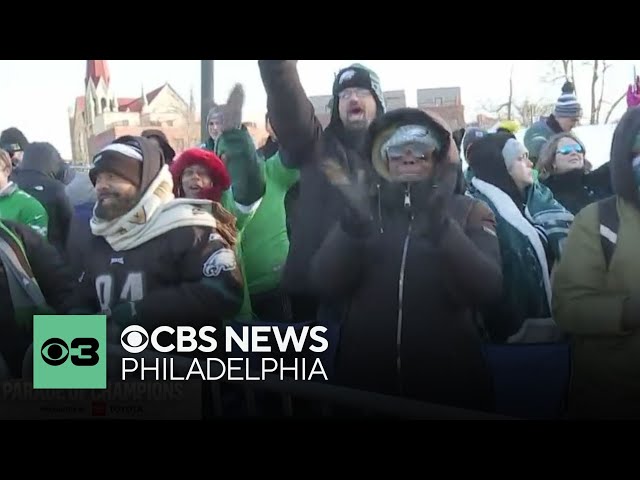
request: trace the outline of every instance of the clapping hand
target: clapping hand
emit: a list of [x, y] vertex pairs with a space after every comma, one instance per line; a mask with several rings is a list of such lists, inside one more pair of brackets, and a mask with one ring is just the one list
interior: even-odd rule
[[438, 165], [433, 177], [428, 181], [417, 184], [412, 187], [412, 199], [414, 204], [415, 210], [418, 214], [418, 231], [423, 235], [437, 243], [447, 228], [450, 220], [448, 205], [448, 201], [454, 190], [457, 179], [457, 175], [458, 165], [454, 163], [446, 163]]
[[327, 159], [322, 164], [322, 170], [330, 183], [340, 191], [345, 201], [345, 206], [341, 222], [343, 229], [354, 236], [362, 236], [367, 234], [370, 230], [372, 219], [368, 186], [364, 171], [358, 171], [357, 178], [352, 180], [341, 165], [333, 159]]

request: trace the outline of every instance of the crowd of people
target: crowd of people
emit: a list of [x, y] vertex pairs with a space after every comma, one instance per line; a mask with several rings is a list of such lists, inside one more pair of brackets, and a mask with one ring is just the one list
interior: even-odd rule
[[[334, 76], [330, 123], [323, 129], [299, 79], [296, 60], [259, 60], [258, 67], [267, 95], [267, 142], [258, 148], [242, 123], [243, 87], [236, 84], [225, 104], [213, 106], [207, 117], [209, 139], [177, 155], [159, 129], [117, 138], [94, 155], [88, 175], [72, 170], [49, 142], [31, 142], [15, 127], [0, 134], [0, 312], [0, 379], [28, 377], [23, 361], [32, 341], [31, 318], [35, 313], [106, 314], [110, 340], [118, 342], [123, 328], [136, 323], [150, 329], [162, 325], [326, 325], [335, 351], [331, 358], [330, 383], [439, 404], [529, 418], [640, 418], [640, 327], [640, 257], [634, 250], [640, 231], [640, 82], [628, 87], [627, 110], [615, 128], [609, 161], [593, 171], [584, 143], [572, 131], [583, 115], [572, 85], [566, 82], [552, 114], [529, 126], [522, 142], [516, 138], [517, 123], [504, 121], [494, 132], [472, 127], [453, 131], [439, 116], [412, 107], [387, 111], [378, 75], [361, 64], [348, 65]], [[553, 407], [531, 401], [542, 398], [551, 380], [535, 370], [558, 350], [570, 360]], [[502, 399], [499, 378], [506, 371], [522, 390], [506, 407]], [[469, 167], [463, 172], [461, 154]]]

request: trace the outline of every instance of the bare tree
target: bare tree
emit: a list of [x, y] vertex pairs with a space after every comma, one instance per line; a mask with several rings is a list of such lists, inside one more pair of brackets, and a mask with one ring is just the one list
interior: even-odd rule
[[600, 118], [604, 98], [605, 82], [605, 78], [607, 70], [611, 67], [611, 64], [608, 64], [606, 60], [602, 60], [601, 66], [600, 81], [600, 92], [596, 112], [596, 123], [600, 123]]
[[[495, 115], [500, 119], [513, 120], [513, 73], [514, 69], [513, 64], [510, 71], [509, 84], [509, 93], [507, 101], [503, 103], [496, 105], [491, 102], [487, 102], [481, 105], [481, 108], [488, 113]], [[506, 119], [505, 116], [505, 109], [506, 111]]]
[[616, 101], [612, 103], [607, 114], [604, 121], [605, 124], [608, 123], [613, 112], [621, 101], [626, 97], [626, 90]]
[[198, 120], [197, 122], [195, 103], [193, 93], [193, 87], [190, 93], [190, 101], [188, 105], [182, 102], [178, 105], [172, 106], [168, 111], [179, 115], [180, 124], [184, 125], [184, 132], [185, 148], [189, 148], [200, 143], [200, 126]]
[[597, 108], [596, 95], [596, 86], [599, 76], [599, 60], [594, 60], [592, 71], [591, 88], [591, 101], [590, 124], [592, 125], [597, 123], [596, 115]]
[[576, 84], [575, 79], [575, 69], [574, 60], [552, 60], [550, 64], [550, 69], [543, 78], [544, 83], [545, 82], [555, 83], [561, 80], [573, 82], [574, 88]]
[[533, 101], [526, 98], [523, 102], [515, 102], [514, 106], [517, 113], [518, 119], [523, 127], [529, 127], [541, 117], [546, 116], [552, 113], [555, 104], [542, 101]]
[[584, 62], [584, 65], [590, 67], [591, 71], [591, 100], [590, 123], [592, 125], [600, 123], [600, 117], [603, 103], [609, 103], [604, 101], [604, 93], [606, 85], [606, 72], [612, 66], [605, 60], [593, 60]]
[[511, 67], [509, 81], [509, 94], [507, 106], [507, 119], [510, 120], [512, 119], [513, 94], [513, 76], [514, 66], [512, 65]]

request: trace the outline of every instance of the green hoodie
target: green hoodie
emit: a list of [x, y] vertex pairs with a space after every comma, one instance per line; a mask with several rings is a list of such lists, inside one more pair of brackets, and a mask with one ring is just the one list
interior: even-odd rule
[[242, 263], [249, 294], [257, 294], [276, 289], [280, 283], [282, 270], [289, 251], [289, 242], [286, 225], [285, 196], [291, 186], [298, 181], [300, 171], [283, 166], [279, 152], [265, 160], [256, 150], [252, 138], [245, 128], [223, 133], [216, 142], [216, 153], [224, 158], [232, 179], [232, 188], [223, 195], [223, 206], [236, 215], [241, 236], [239, 253], [242, 257]]
[[30, 226], [43, 236], [47, 237], [48, 221], [48, 216], [46, 211], [40, 202], [29, 194], [18, 188], [16, 184], [10, 182], [4, 189], [0, 190], [0, 219], [12, 220], [16, 222]]
[[[244, 297], [243, 304], [237, 318], [243, 320], [253, 319], [253, 313], [251, 305], [244, 250], [244, 230], [251, 221], [260, 205], [264, 191], [264, 185], [261, 179], [258, 163], [258, 157], [253, 140], [245, 127], [242, 128], [223, 132], [215, 143], [215, 152], [225, 163], [232, 180], [232, 187], [223, 193], [221, 200], [221, 205], [236, 217], [236, 225], [238, 232], [238, 242], [236, 246], [236, 257], [242, 271], [244, 279]], [[212, 145], [204, 144], [201, 148], [206, 149]]]

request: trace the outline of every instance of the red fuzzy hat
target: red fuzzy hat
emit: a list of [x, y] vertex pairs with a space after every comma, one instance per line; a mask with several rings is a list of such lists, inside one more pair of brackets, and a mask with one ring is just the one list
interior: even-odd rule
[[201, 192], [201, 197], [208, 200], [219, 201], [224, 191], [228, 190], [231, 185], [231, 179], [227, 169], [223, 161], [214, 153], [208, 150], [201, 148], [190, 148], [181, 153], [173, 162], [170, 167], [174, 182], [174, 194], [178, 197], [183, 197], [184, 193], [181, 187], [181, 180], [184, 170], [192, 165], [199, 164], [205, 166], [209, 172], [213, 183], [211, 187]]

